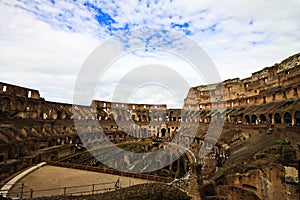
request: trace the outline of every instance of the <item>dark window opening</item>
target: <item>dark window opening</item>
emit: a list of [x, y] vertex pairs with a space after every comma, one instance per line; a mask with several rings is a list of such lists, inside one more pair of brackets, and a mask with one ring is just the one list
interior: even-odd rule
[[251, 120], [252, 124], [256, 124], [257, 119], [256, 115], [252, 115], [251, 118]]
[[266, 103], [266, 96], [263, 96], [263, 103]]
[[277, 112], [274, 117], [275, 123], [277, 124], [281, 124], [281, 117]]
[[250, 124], [250, 118], [247, 114], [245, 117], [245, 120], [246, 124]]
[[293, 89], [294, 93], [294, 96], [298, 96], [297, 88], [295, 88]]
[[165, 137], [166, 133], [166, 129], [164, 128], [162, 128], [161, 131], [161, 136], [164, 137]]
[[57, 119], [62, 119], [62, 113], [59, 111], [57, 111]]
[[286, 93], [286, 91], [283, 91], [283, 98], [286, 99], [287, 98]]
[[267, 121], [266, 116], [262, 114], [260, 116], [260, 123], [266, 123]]
[[287, 111], [284, 115], [284, 123], [287, 124], [291, 125], [292, 123], [292, 117], [291, 116]]

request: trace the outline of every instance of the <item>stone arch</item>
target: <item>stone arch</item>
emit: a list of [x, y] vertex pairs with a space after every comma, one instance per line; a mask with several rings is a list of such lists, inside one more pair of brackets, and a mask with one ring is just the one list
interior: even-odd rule
[[134, 121], [136, 121], [136, 115], [134, 114], [132, 114], [131, 119]]
[[57, 111], [57, 118], [55, 118], [59, 120], [62, 119], [62, 112], [61, 111]]
[[145, 122], [149, 120], [147, 120], [147, 116], [148, 115], [144, 114], [142, 116], [142, 121], [146, 121]]
[[260, 114], [259, 119], [260, 119], [260, 123], [267, 123], [267, 119], [265, 115], [264, 114]]
[[300, 126], [300, 111], [296, 111], [294, 115], [295, 119], [295, 125]]
[[39, 114], [39, 118], [42, 119], [48, 118], [46, 117], [47, 113], [46, 115], [47, 110], [46, 112], [47, 108], [46, 103], [42, 102], [39, 104], [40, 113]]
[[5, 97], [1, 99], [1, 107], [3, 112], [8, 111], [12, 110], [11, 109], [11, 99], [7, 97]]
[[251, 122], [252, 124], [256, 124], [257, 120], [257, 116], [254, 114], [252, 114], [251, 118]]
[[35, 110], [36, 108], [36, 102], [31, 100], [27, 102], [29, 103], [27, 105], [31, 110]]
[[275, 113], [274, 118], [274, 123], [277, 124], [281, 124], [281, 117], [279, 113]]
[[65, 141], [66, 144], [72, 144], [73, 142], [72, 137], [70, 136], [66, 136]]
[[164, 137], [166, 136], [166, 130], [167, 129], [163, 128], [161, 130], [161, 136]]
[[245, 122], [246, 124], [250, 124], [250, 119], [249, 115], [245, 115]]
[[284, 113], [284, 118], [283, 116], [284, 120], [284, 123], [287, 124], [292, 124], [292, 117], [290, 113], [289, 112], [285, 112], [287, 113]]

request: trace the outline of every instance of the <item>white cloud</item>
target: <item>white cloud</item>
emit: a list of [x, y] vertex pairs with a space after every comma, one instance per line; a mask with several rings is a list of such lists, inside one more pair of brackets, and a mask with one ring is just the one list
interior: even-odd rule
[[54, 29], [48, 24], [44, 22], [36, 20], [35, 17], [16, 9], [1, 5], [1, 13], [0, 22], [2, 25], [0, 31], [0, 40], [1, 44], [0, 51], [0, 80], [6, 82], [18, 85], [39, 89], [44, 97], [49, 100], [65, 101], [70, 102], [72, 99], [72, 92], [77, 74], [82, 64], [89, 54], [100, 43], [98, 39], [92, 37], [81, 33], [68, 32]]

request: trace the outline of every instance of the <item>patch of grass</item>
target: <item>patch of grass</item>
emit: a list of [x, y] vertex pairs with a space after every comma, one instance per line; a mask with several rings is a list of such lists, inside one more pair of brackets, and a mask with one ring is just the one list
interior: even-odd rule
[[282, 146], [287, 145], [287, 142], [284, 140], [278, 140], [277, 139], [276, 144], [278, 144]]

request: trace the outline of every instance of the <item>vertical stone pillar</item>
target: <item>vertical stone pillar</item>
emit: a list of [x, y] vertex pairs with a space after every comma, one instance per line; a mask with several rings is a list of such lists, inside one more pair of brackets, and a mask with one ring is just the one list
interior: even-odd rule
[[296, 121], [295, 117], [295, 113], [294, 113], [291, 115], [292, 119], [292, 126], [294, 126]]

